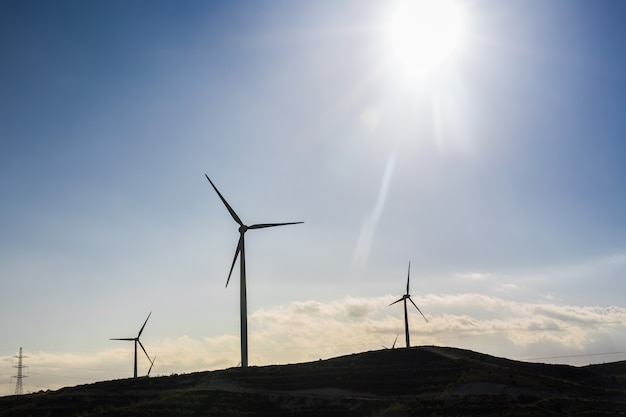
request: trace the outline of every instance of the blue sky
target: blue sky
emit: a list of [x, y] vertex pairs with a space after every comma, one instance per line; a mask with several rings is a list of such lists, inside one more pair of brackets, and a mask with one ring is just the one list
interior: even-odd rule
[[[23, 345], [30, 373], [24, 389], [32, 391], [132, 375], [132, 345], [107, 339], [134, 336], [150, 311], [154, 312], [141, 338], [149, 353], [158, 357], [152, 373], [167, 374], [236, 366], [239, 360], [238, 281], [224, 288], [238, 237], [236, 226], [203, 175], [208, 174], [245, 223], [304, 221], [303, 225], [249, 231], [247, 240], [251, 364], [287, 363], [381, 348], [403, 330], [401, 306], [386, 306], [403, 294], [408, 260], [412, 263], [411, 294], [431, 323], [424, 324], [416, 311], [411, 317], [413, 343], [458, 346], [505, 357], [577, 364], [624, 359], [624, 275], [626, 271], [625, 104], [626, 96], [623, 1], [463, 1], [469, 24], [462, 47], [444, 66], [419, 83], [399, 70], [385, 41], [386, 19], [398, 2], [191, 2], [3, 2], [0, 6], [0, 287], [0, 375], [7, 380], [15, 373], [13, 356]], [[0, 395], [13, 393], [13, 383], [1, 384]]]

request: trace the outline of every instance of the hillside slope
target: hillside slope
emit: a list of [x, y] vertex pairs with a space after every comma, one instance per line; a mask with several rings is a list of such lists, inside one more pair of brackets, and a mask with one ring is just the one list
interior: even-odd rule
[[384, 417], [415, 416], [543, 416], [566, 415], [605, 416], [626, 415], [626, 363], [622, 362], [584, 367], [577, 367], [519, 362], [454, 348], [426, 346], [414, 348], [374, 351], [300, 364], [242, 368], [166, 377], [117, 380], [61, 389], [57, 391], [0, 398], [0, 416], [284, 416], [379, 416]]

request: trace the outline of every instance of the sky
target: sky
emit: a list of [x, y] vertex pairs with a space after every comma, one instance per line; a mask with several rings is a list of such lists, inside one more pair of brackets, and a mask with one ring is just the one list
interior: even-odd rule
[[[445, 55], [443, 38], [455, 31], [396, 33], [400, 1], [177, 1], [0, 1], [0, 396], [15, 393], [18, 348], [24, 351], [24, 393], [133, 376], [133, 344], [108, 339], [134, 337], [152, 311], [140, 340], [155, 361], [151, 376], [229, 368], [239, 365], [239, 269], [224, 288], [238, 239], [237, 226], [207, 180], [206, 173], [246, 224], [304, 221], [300, 224], [247, 232], [246, 247], [250, 365], [295, 363], [390, 347], [404, 347], [402, 303], [388, 305], [405, 294], [409, 260], [412, 298], [429, 321], [410, 309], [411, 345], [451, 346], [518, 360], [579, 365], [626, 359], [626, 186], [626, 57], [623, 1], [541, 0], [451, 0], [459, 33]], [[139, 375], [147, 374], [150, 363], [140, 350]], [[409, 13], [409, 28], [430, 26]]]

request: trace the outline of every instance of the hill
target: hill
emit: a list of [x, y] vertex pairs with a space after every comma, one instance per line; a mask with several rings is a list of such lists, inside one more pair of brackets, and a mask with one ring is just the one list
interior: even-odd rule
[[626, 362], [620, 362], [582, 367], [521, 362], [454, 348], [424, 346], [415, 348], [373, 351], [300, 364], [240, 368], [163, 377], [117, 380], [65, 388], [55, 391], [0, 398], [0, 417], [11, 416], [166, 416], [170, 417], [187, 416], [305, 416], [374, 416], [381, 417], [424, 416], [609, 416], [626, 415]]

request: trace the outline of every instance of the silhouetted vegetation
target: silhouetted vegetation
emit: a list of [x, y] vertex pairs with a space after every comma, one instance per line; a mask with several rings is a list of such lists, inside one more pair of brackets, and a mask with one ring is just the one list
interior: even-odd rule
[[366, 416], [370, 417], [439, 416], [613, 416], [626, 415], [626, 362], [578, 367], [519, 362], [459, 349], [436, 347], [418, 347], [414, 348], [375, 351], [301, 364], [240, 368], [165, 377], [130, 379], [104, 382], [21, 396], [0, 397], [0, 416], [77, 416], [172, 416], [247, 416], [305, 416]]

